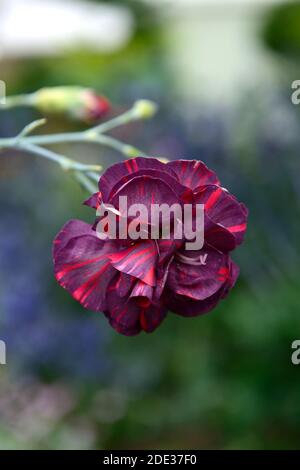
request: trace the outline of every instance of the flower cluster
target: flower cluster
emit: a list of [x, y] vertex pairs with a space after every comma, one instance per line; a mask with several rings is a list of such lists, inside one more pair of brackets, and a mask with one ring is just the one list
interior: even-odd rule
[[202, 161], [180, 160], [163, 163], [157, 159], [137, 157], [111, 166], [99, 179], [99, 191], [86, 201], [87, 205], [97, 209], [101, 203], [112, 206], [118, 211], [119, 196], [126, 196], [129, 201], [142, 203], [146, 206], [153, 204], [204, 204], [204, 245], [201, 250], [187, 251], [184, 239], [169, 238], [128, 240], [114, 239], [100, 239], [97, 235], [96, 224], [90, 225], [78, 220], [70, 220], [55, 237], [53, 253], [56, 279], [77, 301], [90, 310], [104, 312], [112, 327], [122, 334], [133, 335], [142, 331], [151, 332], [159, 326], [169, 311], [188, 317], [200, 315], [213, 309], [221, 299], [226, 296], [235, 283], [239, 272], [229, 253], [243, 241], [247, 222], [247, 208], [221, 186], [216, 174], [205, 166]]

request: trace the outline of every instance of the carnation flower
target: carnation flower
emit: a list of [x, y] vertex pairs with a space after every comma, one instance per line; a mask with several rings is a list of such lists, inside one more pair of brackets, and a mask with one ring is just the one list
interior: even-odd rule
[[[133, 335], [142, 331], [151, 332], [159, 326], [169, 311], [187, 317], [199, 315], [210, 311], [224, 298], [235, 284], [239, 270], [230, 257], [230, 252], [242, 243], [246, 229], [247, 219], [247, 208], [221, 186], [216, 174], [201, 161], [179, 160], [163, 163], [157, 159], [137, 157], [111, 166], [100, 178], [98, 191], [84, 203], [96, 209], [103, 206], [116, 213], [118, 222], [124, 221], [124, 215], [120, 210], [120, 196], [126, 197], [130, 204], [141, 203], [147, 208], [154, 204], [183, 205], [189, 203], [194, 207], [198, 204], [204, 204], [204, 243], [201, 249], [192, 250], [187, 248], [185, 236], [177, 238], [171, 229], [169, 238], [159, 237], [154, 239], [150, 237], [133, 240], [107, 236], [100, 239], [97, 230], [98, 217], [93, 225], [77, 220], [68, 221], [55, 238], [53, 253], [56, 279], [73, 297], [88, 309], [105, 314], [113, 328], [124, 335]], [[146, 220], [144, 232], [149, 235], [153, 220]], [[130, 225], [132, 218], [125, 215], [126, 226]]]

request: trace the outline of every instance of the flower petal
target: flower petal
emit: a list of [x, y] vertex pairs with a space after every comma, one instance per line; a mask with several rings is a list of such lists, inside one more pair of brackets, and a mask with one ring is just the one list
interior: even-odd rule
[[128, 298], [135, 284], [136, 280], [137, 279], [127, 274], [118, 271], [118, 274], [114, 282], [107, 289], [108, 294], [109, 296], [111, 292], [116, 292], [118, 296]]
[[129, 336], [136, 335], [141, 331], [141, 327], [139, 319], [140, 315], [140, 307], [133, 301], [129, 301], [126, 299], [120, 297], [116, 294], [110, 294], [108, 297], [108, 306], [104, 313], [108, 319], [111, 326], [118, 332], [124, 335]]
[[[150, 177], [161, 180], [163, 182], [167, 183], [172, 189], [180, 200], [183, 199], [185, 202], [189, 197], [192, 201], [192, 192], [188, 192], [186, 187], [179, 183], [176, 178], [175, 175], [173, 176], [164, 171], [160, 170], [161, 171], [150, 169], [144, 169], [136, 172], [132, 174], [122, 177], [115, 185], [112, 189], [109, 196], [108, 201], [103, 202], [110, 202], [113, 197], [118, 191], [122, 186], [134, 178], [139, 177], [137, 176], [144, 177]], [[144, 190], [143, 193], [144, 196]]]
[[80, 220], [69, 220], [63, 227], [57, 235], [53, 242], [53, 251], [52, 249], [53, 258], [55, 258], [60, 250], [66, 245], [71, 238], [77, 237], [83, 235], [90, 235], [88, 234], [94, 235], [94, 234], [90, 225]]
[[179, 203], [178, 196], [174, 191], [173, 188], [160, 178], [156, 178], [148, 175], [138, 176], [133, 178], [122, 186], [114, 195], [110, 202], [115, 208], [119, 209], [119, 196], [127, 196], [127, 206], [128, 208], [136, 203], [143, 204], [147, 210], [150, 219], [152, 204], [161, 204], [165, 203], [171, 206], [172, 204]]
[[101, 192], [96, 192], [86, 200], [83, 203], [83, 204], [95, 209], [97, 209], [102, 202], [102, 197]]
[[222, 252], [222, 253], [226, 253], [233, 250], [236, 246], [236, 239], [234, 235], [221, 225], [214, 222], [205, 214], [205, 243]]
[[167, 308], [165, 307], [161, 307], [153, 305], [150, 305], [150, 306], [142, 310], [140, 314], [140, 323], [143, 330], [148, 333], [153, 332], [162, 322], [166, 316], [167, 312]]
[[136, 157], [113, 165], [106, 170], [99, 180], [99, 189], [103, 196], [103, 200], [107, 202], [109, 199], [110, 194], [113, 188], [119, 181], [119, 180], [128, 175], [132, 175], [136, 172], [143, 169], [155, 170], [165, 172], [169, 174], [174, 177], [175, 175], [171, 169], [165, 164], [159, 161], [158, 159], [149, 157]]
[[205, 213], [213, 222], [223, 227], [235, 237], [236, 245], [242, 243], [247, 226], [247, 221], [248, 211], [244, 205], [238, 202], [238, 200], [225, 189], [215, 185], [208, 185], [199, 189], [195, 195], [195, 202], [201, 204], [205, 204]]
[[132, 291], [130, 295], [131, 298], [137, 298], [135, 297], [144, 298], [148, 301], [148, 306], [153, 296], [153, 287], [152, 287], [140, 280], [136, 280]]
[[211, 296], [203, 300], [195, 300], [189, 297], [183, 295], [175, 294], [171, 290], [167, 290], [164, 294], [164, 302], [172, 312], [185, 317], [192, 317], [207, 313], [214, 309], [221, 299], [225, 298], [236, 282], [239, 272], [238, 267], [231, 260], [229, 268], [230, 274], [227, 280], [218, 291]]
[[112, 241], [103, 241], [98, 239], [94, 231], [90, 228], [88, 234], [79, 235], [75, 233], [73, 229], [80, 227], [72, 222], [64, 226], [63, 230], [59, 233], [54, 242], [56, 247], [56, 240], [60, 240], [59, 246], [61, 247], [54, 257], [55, 276], [60, 285], [66, 289], [71, 295], [85, 307], [94, 311], [102, 311], [106, 306], [106, 291], [110, 283], [117, 274], [117, 271], [113, 268], [107, 255], [117, 248]]
[[108, 301], [108, 308], [105, 313], [112, 327], [118, 331], [118, 332], [128, 336], [137, 334], [142, 330], [147, 332], [151, 332], [158, 327], [166, 315], [166, 309], [159, 306], [155, 306], [151, 305], [146, 308], [140, 305], [136, 299], [126, 299], [119, 297], [116, 293], [109, 296]]
[[202, 250], [195, 252], [184, 251], [178, 254], [170, 267], [167, 282], [167, 287], [178, 294], [197, 300], [203, 300], [211, 296], [218, 291], [227, 280], [230, 274], [228, 266], [229, 262], [229, 256], [221, 253], [209, 247], [205, 246]]
[[119, 252], [108, 254], [108, 258], [110, 259], [111, 263], [117, 270], [130, 275], [141, 280], [150, 286], [155, 286], [156, 281], [155, 268], [157, 257], [157, 249], [155, 243], [151, 240], [146, 240], [141, 242], [140, 242], [133, 245], [128, 248], [120, 250]]
[[200, 186], [210, 184], [214, 184], [218, 185], [219, 181], [215, 173], [206, 166], [202, 161], [194, 160], [186, 160], [182, 159], [168, 162], [167, 165], [170, 168], [176, 173], [178, 181], [183, 185], [193, 190]]

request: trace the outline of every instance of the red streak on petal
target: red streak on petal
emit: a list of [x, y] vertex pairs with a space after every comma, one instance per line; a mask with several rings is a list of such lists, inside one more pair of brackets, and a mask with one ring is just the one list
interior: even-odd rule
[[188, 166], [188, 162], [187, 161], [183, 161], [181, 166], [181, 170], [180, 172], [182, 176], [184, 175], [187, 170]]
[[116, 290], [116, 286], [115, 285], [111, 285], [107, 288], [107, 292], [112, 292]]
[[229, 227], [227, 227], [227, 231], [228, 229], [231, 233], [240, 232], [246, 230], [246, 223], [244, 223], [242, 224]]
[[155, 277], [155, 272], [154, 267], [151, 267], [147, 273], [142, 279], [144, 283], [154, 286], [155, 285], [154, 281]]
[[72, 294], [73, 296], [76, 300], [84, 302], [86, 299], [94, 289], [99, 278], [107, 268], [110, 263], [106, 262], [99, 271], [92, 276], [83, 284], [76, 289]]
[[101, 203], [101, 199], [102, 197], [100, 191], [97, 196], [96, 207], [96, 209], [98, 209]]
[[126, 309], [123, 309], [117, 317], [116, 320], [117, 323], [119, 323], [123, 316], [127, 313], [128, 309], [129, 308], [124, 308]]
[[69, 272], [73, 270], [77, 269], [81, 267], [95, 262], [100, 260], [106, 256], [107, 255], [102, 255], [95, 258], [83, 261], [84, 262], [74, 264], [66, 265], [65, 265], [63, 269], [56, 273], [56, 279], [59, 280], [63, 277]]
[[120, 275], [118, 280], [117, 281], [115, 285], [115, 289], [118, 289], [120, 286], [120, 284], [122, 280], [121, 275]]
[[222, 193], [222, 189], [220, 188], [219, 188], [213, 192], [209, 197], [205, 204], [205, 209], [208, 210], [214, 205]]
[[128, 256], [130, 261], [141, 255], [142, 255], [145, 253], [154, 253], [155, 250], [149, 248], [144, 249], [133, 254], [131, 254], [132, 249], [129, 249], [122, 253], [122, 252], [117, 253], [113, 253], [109, 255], [108, 254], [109, 259], [113, 262], [117, 262], [120, 261]]
[[131, 167], [131, 160], [127, 160], [126, 162], [125, 160], [125, 164], [127, 169], [129, 173], [132, 173], [133, 171]]
[[137, 162], [134, 158], [133, 160], [131, 160], [133, 165], [134, 171], [138, 171], [139, 169]]
[[181, 194], [181, 198], [184, 203], [188, 203], [192, 202], [193, 196], [193, 194], [190, 189], [188, 189]]
[[218, 272], [219, 275], [218, 280], [222, 282], [225, 282], [229, 277], [230, 273], [228, 268], [226, 267], [221, 267]]

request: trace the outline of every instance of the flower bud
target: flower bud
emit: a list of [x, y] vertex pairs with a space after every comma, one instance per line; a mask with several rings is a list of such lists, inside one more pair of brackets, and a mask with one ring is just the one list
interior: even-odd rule
[[88, 88], [76, 86], [59, 86], [61, 87], [43, 88], [32, 94], [32, 103], [40, 112], [47, 114], [65, 114], [73, 119], [88, 122], [97, 121], [109, 111], [110, 107], [109, 101], [104, 97], [96, 94], [94, 90]]
[[157, 104], [149, 100], [142, 99], [135, 102], [133, 107], [133, 111], [136, 118], [138, 119], [142, 118], [143, 119], [147, 119], [153, 117], [157, 111]]

